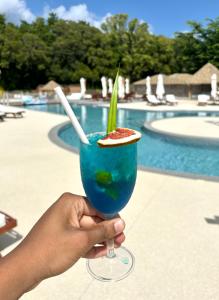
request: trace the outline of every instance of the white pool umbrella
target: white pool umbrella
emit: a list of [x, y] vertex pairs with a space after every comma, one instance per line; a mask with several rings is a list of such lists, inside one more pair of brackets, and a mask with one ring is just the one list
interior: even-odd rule
[[105, 98], [107, 97], [107, 81], [105, 76], [104, 75], [101, 79], [102, 89], [102, 97]]
[[215, 74], [214, 73], [211, 77], [211, 95], [213, 99], [216, 99], [217, 95], [217, 75]]
[[163, 99], [163, 98], [165, 91], [163, 81], [163, 77], [160, 73], [158, 76], [157, 82], [156, 93], [158, 99]]
[[130, 82], [128, 78], [126, 78], [125, 81], [125, 94], [129, 94], [130, 92]]
[[151, 89], [150, 76], [147, 76], [146, 79], [146, 95], [148, 95], [146, 96], [151, 95]]
[[86, 82], [85, 78], [81, 77], [83, 78], [80, 78], [80, 82], [81, 94], [82, 98], [85, 94], [86, 92]]
[[119, 76], [118, 79], [118, 97], [121, 99], [123, 99], [125, 95], [125, 91], [124, 80], [122, 76]]
[[113, 90], [113, 81], [110, 77], [108, 80], [108, 93], [111, 94], [112, 94]]

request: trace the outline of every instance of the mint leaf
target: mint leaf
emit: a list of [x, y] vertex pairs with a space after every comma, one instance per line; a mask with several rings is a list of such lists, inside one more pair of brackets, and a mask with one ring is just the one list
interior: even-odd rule
[[96, 174], [96, 182], [101, 186], [107, 186], [111, 184], [112, 182], [112, 177], [111, 173], [108, 172], [103, 170], [99, 170], [101, 171], [97, 171]]
[[118, 189], [112, 186], [110, 188], [109, 186], [106, 190], [106, 193], [108, 197], [109, 197], [113, 200], [117, 200], [119, 196], [119, 194]]

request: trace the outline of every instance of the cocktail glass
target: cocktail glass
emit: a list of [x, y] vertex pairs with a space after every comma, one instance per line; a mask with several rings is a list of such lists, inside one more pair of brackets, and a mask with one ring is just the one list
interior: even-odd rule
[[[93, 207], [103, 214], [106, 219], [113, 218], [128, 202], [132, 194], [135, 185], [137, 170], [137, 143], [129, 144], [115, 147], [105, 148], [100, 148], [96, 142], [106, 134], [102, 133], [95, 133], [87, 136], [90, 144], [80, 143], [80, 162], [81, 176], [84, 189], [89, 201]], [[134, 258], [130, 251], [123, 247], [115, 249], [113, 240], [107, 241], [107, 255], [104, 257], [87, 260], [87, 267], [90, 274], [97, 279], [103, 281], [117, 281], [126, 277], [132, 271], [134, 264]]]

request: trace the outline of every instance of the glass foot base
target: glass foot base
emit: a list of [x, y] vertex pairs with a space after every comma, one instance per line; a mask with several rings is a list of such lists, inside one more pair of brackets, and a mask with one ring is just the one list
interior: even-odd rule
[[130, 251], [124, 247], [120, 247], [120, 248], [115, 249], [115, 256], [112, 258], [105, 257], [101, 257], [96, 259], [91, 259], [87, 260], [87, 269], [91, 276], [98, 280], [107, 282], [118, 281], [123, 279], [128, 276], [133, 269], [134, 267], [134, 257]]

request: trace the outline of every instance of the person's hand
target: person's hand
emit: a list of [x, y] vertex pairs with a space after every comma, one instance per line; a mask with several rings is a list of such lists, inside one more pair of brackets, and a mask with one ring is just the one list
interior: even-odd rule
[[100, 214], [95, 209], [90, 206], [84, 197], [66, 193], [59, 198], [59, 200], [52, 205], [35, 225], [24, 241], [22, 246], [26, 248], [43, 262], [43, 268], [42, 277], [49, 277], [60, 274], [70, 267], [81, 257], [93, 258], [105, 255], [106, 253], [106, 245], [99, 246], [95, 245], [105, 243], [106, 240], [115, 238], [115, 244], [118, 248], [125, 239], [123, 232], [125, 226], [124, 222], [120, 218], [104, 221]]
[[22, 292], [24, 292], [40, 282], [44, 279], [62, 273], [72, 266], [80, 257], [95, 258], [106, 254], [106, 247], [105, 242], [109, 239], [114, 239], [116, 248], [126, 239], [123, 232], [125, 225], [124, 221], [118, 217], [111, 220], [103, 220], [102, 215], [90, 206], [84, 197], [75, 195], [69, 193], [65, 193], [51, 206], [39, 220], [19, 246], [6, 257], [6, 261], [12, 261], [14, 265], [12, 273], [16, 273], [17, 267], [21, 278], [26, 275], [30, 279], [26, 282], [22, 281], [25, 286]]

